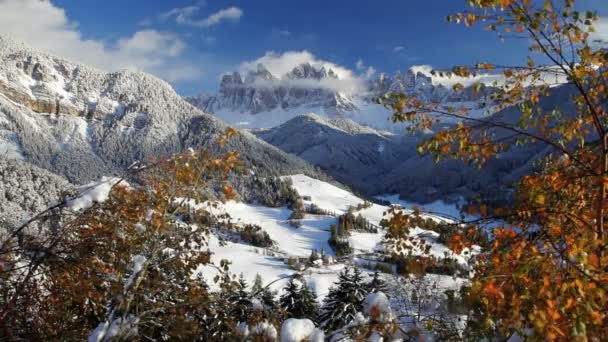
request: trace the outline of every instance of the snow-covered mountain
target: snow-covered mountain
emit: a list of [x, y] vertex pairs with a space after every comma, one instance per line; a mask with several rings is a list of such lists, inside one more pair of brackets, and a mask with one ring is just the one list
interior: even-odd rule
[[416, 151], [416, 144], [410, 141], [408, 149], [402, 143], [405, 138], [358, 124], [348, 119], [330, 119], [311, 113], [298, 116], [275, 128], [257, 130], [253, 132], [260, 138], [288, 152], [296, 155], [318, 166], [338, 180], [368, 194], [375, 194], [380, 193], [383, 186], [382, 179], [397, 164], [403, 161]]
[[[338, 180], [367, 195], [388, 194], [400, 194], [403, 199], [414, 202], [425, 203], [440, 200], [455, 202], [462, 198], [468, 199], [481, 194], [492, 200], [504, 200], [508, 198], [513, 184], [534, 169], [534, 163], [552, 150], [541, 143], [513, 147], [500, 153], [496, 159], [492, 159], [481, 169], [457, 160], [444, 160], [437, 164], [430, 155], [420, 155], [417, 150], [418, 144], [427, 137], [423, 134], [411, 135], [392, 134], [367, 127], [348, 119], [330, 119], [314, 114], [305, 114], [294, 118], [283, 124], [273, 128], [252, 131], [260, 138], [319, 167]], [[574, 112], [574, 108], [563, 100], [572, 97], [572, 87], [565, 85], [552, 89], [550, 95], [541, 99], [540, 106], [547, 112], [559, 107]], [[487, 118], [509, 124], [515, 124], [520, 114], [517, 108], [510, 107]], [[511, 132], [498, 128], [491, 131], [496, 138], [513, 139]]]
[[[169, 155], [193, 147], [215, 148], [214, 139], [228, 127], [214, 116], [203, 113], [185, 101], [165, 82], [146, 73], [131, 71], [108, 73], [40, 52], [7, 38], [0, 37], [0, 150], [2, 157], [21, 159], [60, 175], [75, 183], [88, 183], [101, 177], [120, 173], [135, 161], [155, 156]], [[238, 151], [249, 168], [258, 174], [277, 175], [304, 173], [327, 179], [312, 166], [296, 156], [290, 155], [260, 140], [248, 132], [242, 132], [224, 148]]]
[[209, 95], [205, 94], [185, 99], [205, 112], [212, 113], [232, 125], [250, 128], [269, 128], [281, 124], [298, 115], [311, 112], [330, 118], [349, 118], [359, 123], [382, 129], [394, 129], [399, 126], [389, 124], [387, 119], [389, 112], [381, 106], [374, 103], [373, 99], [388, 93], [397, 92], [415, 96], [426, 101], [448, 103], [455, 106], [465, 106], [473, 110], [482, 110], [489, 105], [492, 88], [483, 86], [480, 91], [474, 91], [473, 87], [468, 87], [461, 91], [456, 92], [449, 86], [451, 81], [431, 74], [429, 69], [412, 68], [403, 73], [397, 73], [392, 76], [381, 74], [375, 79], [358, 79], [357, 86], [341, 87], [346, 81], [330, 68], [320, 67], [305, 63], [296, 66], [289, 72], [283, 75], [274, 75], [262, 64], [257, 64], [257, 70], [250, 70], [244, 73], [234, 72], [223, 76], [217, 94]]
[[187, 99], [204, 111], [214, 113], [228, 110], [245, 113], [258, 114], [272, 111], [277, 109], [288, 110], [298, 108], [322, 108], [329, 113], [339, 114], [355, 110], [356, 108], [349, 97], [342, 93], [336, 92], [323, 88], [319, 84], [316, 88], [313, 83], [323, 80], [338, 80], [338, 75], [331, 69], [327, 70], [323, 67], [319, 69], [307, 63], [296, 67], [280, 79], [265, 68], [263, 64], [258, 64], [256, 71], [249, 71], [246, 75], [242, 75], [238, 72], [224, 75], [219, 86], [219, 94], [213, 96], [203, 95]]

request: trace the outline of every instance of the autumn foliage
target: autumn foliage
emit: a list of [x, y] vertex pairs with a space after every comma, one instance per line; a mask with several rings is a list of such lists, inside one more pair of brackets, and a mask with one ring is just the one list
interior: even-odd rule
[[[215, 155], [203, 150], [193, 150], [184, 154], [132, 166], [128, 182], [124, 179], [114, 181], [108, 199], [78, 212], [67, 210], [69, 200], [40, 216], [36, 219], [55, 217], [61, 221], [54, 230], [32, 235], [25, 234], [25, 225], [15, 230], [2, 243], [0, 251], [0, 328], [3, 340], [84, 340], [94, 331], [98, 340], [115, 339], [134, 339], [138, 336], [146, 336], [151, 339], [169, 339], [194, 340], [210, 332], [205, 317], [217, 317], [212, 302], [218, 302], [207, 290], [204, 282], [193, 276], [197, 267], [209, 263], [210, 255], [206, 247], [206, 239], [214, 221], [207, 211], [187, 205], [191, 201], [203, 202], [232, 197], [232, 190], [226, 181], [229, 174], [240, 162], [235, 152]], [[225, 138], [236, 133], [228, 130]]]
[[[491, 245], [472, 261], [474, 273], [469, 294], [476, 336], [494, 336], [507, 338], [515, 333], [533, 340], [598, 341], [608, 337], [608, 234], [606, 230], [608, 170], [608, 115], [606, 101], [608, 94], [608, 50], [602, 48], [606, 43], [594, 39], [594, 26], [600, 18], [593, 11], [580, 12], [575, 0], [552, 1], [512, 0], [471, 0], [467, 11], [449, 16], [447, 20], [496, 32], [499, 39], [524, 38], [531, 42], [528, 59], [521, 65], [499, 65], [488, 63], [454, 67], [451, 71], [439, 72], [441, 76], [471, 79], [477, 91], [486, 86], [475, 82], [475, 76], [484, 73], [500, 73], [503, 80], [493, 83], [492, 105], [487, 116], [470, 115], [468, 108], [454, 108], [434, 103], [425, 103], [414, 96], [391, 94], [381, 101], [394, 111], [393, 119], [398, 122], [408, 122], [410, 129], [433, 129], [435, 135], [420, 146], [420, 152], [433, 154], [437, 159], [453, 157], [481, 166], [509, 148], [531, 144], [548, 146], [551, 150], [537, 166], [538, 171], [523, 178], [516, 186], [511, 206], [501, 208], [478, 204], [470, 211], [480, 217], [475, 223], [494, 222], [491, 233]], [[545, 108], [543, 98], [550, 96], [558, 84], [567, 89], [569, 98], [563, 98], [564, 108]], [[476, 231], [463, 224], [462, 234], [452, 237], [452, 249], [459, 253], [472, 245], [470, 238]], [[515, 105], [519, 116], [512, 121], [489, 114]], [[466, 86], [457, 82], [453, 91], [462, 91]], [[447, 117], [454, 123], [447, 128], [443, 123]]]

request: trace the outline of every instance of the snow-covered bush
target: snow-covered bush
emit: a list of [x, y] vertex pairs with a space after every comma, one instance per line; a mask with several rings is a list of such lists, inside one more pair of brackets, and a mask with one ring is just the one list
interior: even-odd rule
[[289, 318], [283, 322], [281, 329], [281, 342], [323, 342], [325, 336], [323, 331], [317, 328], [311, 320], [307, 319], [303, 319]]

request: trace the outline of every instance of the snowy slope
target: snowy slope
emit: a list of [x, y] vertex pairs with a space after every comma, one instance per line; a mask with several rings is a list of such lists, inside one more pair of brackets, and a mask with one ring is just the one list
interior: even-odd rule
[[248, 224], [255, 224], [260, 226], [277, 242], [279, 250], [287, 255], [294, 256], [310, 256], [311, 250], [315, 249], [319, 251], [323, 250], [332, 255], [332, 250], [327, 241], [329, 238], [329, 225], [335, 222], [335, 218], [328, 216], [307, 215], [301, 221], [303, 225], [299, 228], [295, 228], [289, 225], [288, 219], [292, 211], [284, 207], [278, 208], [271, 208], [239, 202], [230, 201], [224, 205], [224, 209], [229, 213], [234, 222]]
[[339, 214], [342, 214], [347, 212], [349, 206], [356, 206], [356, 205], [364, 202], [363, 200], [349, 192], [333, 185], [301, 174], [282, 177], [283, 179], [287, 178], [291, 179], [293, 186], [300, 195], [305, 197], [307, 196], [312, 199], [304, 202], [307, 204], [313, 203], [325, 210], [334, 211]]
[[[329, 235], [329, 226], [337, 222], [337, 218], [330, 216], [306, 215], [300, 228], [294, 228], [287, 223], [291, 210], [287, 208], [273, 208], [233, 201], [219, 203], [217, 208], [213, 209], [215, 214], [228, 213], [231, 217], [231, 222], [238, 224], [257, 224], [277, 243], [275, 247], [268, 249], [255, 247], [239, 242], [228, 242], [222, 247], [215, 236], [210, 239], [209, 248], [214, 253], [213, 260], [217, 265], [223, 258], [231, 261], [230, 271], [234, 274], [243, 274], [250, 284], [259, 273], [262, 277], [265, 284], [280, 278], [286, 278], [295, 272], [284, 262], [287, 257], [308, 257], [313, 249], [324, 250], [326, 254], [333, 255], [333, 251], [327, 242]], [[303, 175], [287, 176], [291, 179], [294, 187], [301, 196], [310, 196], [310, 200], [304, 201], [309, 205], [314, 203], [321, 208], [334, 212], [339, 215], [348, 211], [349, 206], [357, 206], [365, 201], [359, 197], [334, 185]], [[329, 288], [337, 278], [339, 272], [350, 262], [346, 260], [335, 264], [307, 268], [303, 273], [308, 285], [316, 291], [320, 301], [328, 292]], [[356, 253], [368, 253], [382, 249], [384, 230], [377, 233], [352, 232], [349, 240]], [[450, 256], [464, 264], [467, 259], [463, 256], [456, 256], [444, 245], [437, 242], [438, 233], [417, 228], [409, 233], [414, 238], [423, 239], [431, 245], [430, 254], [438, 258]], [[373, 204], [371, 207], [354, 212], [360, 214], [374, 224], [378, 224], [389, 207]], [[207, 280], [211, 279], [218, 273], [214, 267], [206, 266], [200, 269]], [[280, 290], [288, 280], [284, 279], [272, 284], [273, 289]], [[442, 280], [447, 288], [455, 283], [447, 278]], [[439, 220], [445, 219], [431, 215], [424, 215]]]

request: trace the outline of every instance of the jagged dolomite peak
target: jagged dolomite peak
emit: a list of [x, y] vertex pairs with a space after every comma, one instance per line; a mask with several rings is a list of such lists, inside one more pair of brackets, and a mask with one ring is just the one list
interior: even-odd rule
[[[444, 79], [430, 75], [416, 68], [409, 69], [403, 74], [398, 72], [393, 76], [382, 74], [373, 79], [342, 79], [330, 68], [318, 67], [305, 63], [296, 66], [289, 72], [284, 75], [273, 75], [263, 64], [258, 64], [256, 70], [250, 70], [244, 74], [237, 72], [225, 74], [221, 80], [218, 93], [213, 95], [204, 94], [187, 98], [189, 102], [206, 112], [213, 113], [229, 123], [250, 128], [270, 128], [281, 124], [301, 114], [312, 112], [331, 118], [349, 118], [359, 123], [382, 129], [390, 128], [385, 121], [389, 112], [381, 106], [374, 103], [374, 99], [385, 94], [397, 92], [416, 96], [422, 100], [466, 107], [475, 110], [487, 107], [490, 102], [491, 87], [482, 86], [480, 91], [476, 91], [470, 86], [459, 92], [455, 92]], [[350, 84], [354, 82], [356, 86]]]

